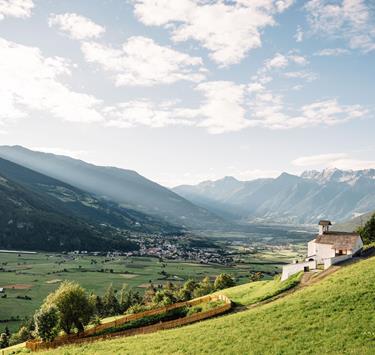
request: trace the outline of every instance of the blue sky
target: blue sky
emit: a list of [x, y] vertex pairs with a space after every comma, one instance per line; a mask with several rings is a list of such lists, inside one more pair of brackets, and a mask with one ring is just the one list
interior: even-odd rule
[[371, 0], [240, 0], [236, 1], [194, 0], [114, 0], [110, 1], [68, 0], [2, 0], [0, 6], [0, 144], [19, 144], [35, 149], [74, 156], [90, 162], [132, 169], [167, 186], [189, 183], [231, 175], [243, 180], [277, 175], [283, 171], [299, 173], [305, 170], [335, 167], [347, 169], [375, 168], [374, 116], [375, 76], [375, 7]]

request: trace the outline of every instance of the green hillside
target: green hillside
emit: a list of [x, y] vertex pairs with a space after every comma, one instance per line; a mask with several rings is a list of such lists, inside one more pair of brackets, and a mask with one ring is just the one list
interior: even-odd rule
[[115, 228], [119, 228], [123, 231], [178, 233], [179, 229], [154, 217], [147, 216], [142, 213], [121, 207], [114, 203], [104, 200], [64, 183], [0, 158], [0, 249], [17, 249], [54, 251], [71, 250], [101, 250], [116, 249], [127, 250], [136, 248], [136, 246], [121, 235]]
[[73, 346], [49, 351], [48, 354], [215, 354], [375, 354], [375, 322], [374, 305], [375, 257], [343, 268], [319, 282], [271, 303], [245, 311], [202, 322], [181, 328], [146, 335], [101, 342], [74, 347]]
[[198, 229], [205, 227], [225, 226], [227, 224], [222, 219], [206, 210], [195, 205], [166, 188], [140, 175], [134, 171], [112, 167], [98, 166], [68, 157], [33, 151], [19, 146], [0, 146], [0, 157], [66, 183], [96, 196], [104, 197], [126, 208], [160, 219], [169, 224]]
[[351, 232], [355, 231], [360, 227], [365, 225], [366, 223], [371, 217], [375, 212], [375, 211], [371, 211], [371, 212], [366, 213], [349, 220], [341, 223], [335, 224], [332, 229], [335, 230], [340, 231]]

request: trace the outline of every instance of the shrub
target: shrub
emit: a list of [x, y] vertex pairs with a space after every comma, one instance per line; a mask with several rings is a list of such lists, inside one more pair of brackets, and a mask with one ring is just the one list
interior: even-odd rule
[[190, 316], [194, 314], [202, 312], [203, 308], [200, 306], [193, 306], [191, 307], [190, 307], [188, 311], [187, 316]]
[[3, 348], [5, 348], [9, 346], [9, 338], [7, 334], [6, 333], [2, 333], [0, 336], [0, 349]]
[[107, 289], [103, 297], [103, 302], [104, 314], [107, 316], [113, 316], [119, 314], [120, 309], [118, 300], [117, 300], [113, 286], [112, 287], [112, 283]]
[[233, 280], [232, 276], [226, 273], [222, 273], [216, 277], [214, 284], [215, 289], [218, 290], [219, 290], [231, 287], [235, 285], [234, 278]]
[[366, 223], [363, 227], [358, 228], [358, 230], [357, 230], [361, 237], [365, 245], [375, 242], [375, 212], [372, 216]]
[[34, 316], [35, 326], [35, 331], [38, 337], [39, 337], [44, 341], [52, 341], [57, 335], [59, 330], [58, 326], [59, 320], [58, 309], [54, 306], [42, 306], [42, 308], [36, 312]]
[[33, 337], [29, 330], [26, 326], [21, 326], [17, 333], [15, 333], [11, 336], [10, 341], [10, 345], [13, 345], [21, 343], [26, 341]]
[[198, 285], [196, 289], [195, 287], [194, 293], [194, 297], [199, 297], [212, 293], [214, 289], [214, 286], [210, 280], [209, 277], [205, 277]]

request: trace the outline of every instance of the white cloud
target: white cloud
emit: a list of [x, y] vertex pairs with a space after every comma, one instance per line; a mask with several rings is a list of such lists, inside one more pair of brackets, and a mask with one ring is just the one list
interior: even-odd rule
[[81, 40], [94, 38], [98, 38], [105, 32], [105, 28], [95, 23], [90, 19], [75, 13], [67, 13], [58, 15], [54, 14], [50, 15], [48, 23], [50, 27], [56, 26], [59, 30], [68, 34], [72, 38], [77, 40]]
[[113, 73], [115, 78], [115, 82], [117, 86], [130, 85], [136, 85], [151, 86], [159, 84], [170, 84], [180, 80], [184, 80], [198, 82], [205, 78], [205, 72], [201, 57], [193, 57], [165, 46], [160, 46], [151, 39], [146, 37], [136, 36], [128, 39], [120, 49], [114, 48], [97, 43], [85, 42], [82, 45], [82, 50], [86, 60], [89, 62], [98, 64], [105, 70]]
[[5, 19], [3, 18], [7, 17], [26, 18], [31, 16], [32, 9], [34, 8], [34, 4], [32, 0], [0, 0], [0, 20]]
[[375, 50], [375, 21], [370, 9], [364, 0], [339, 0], [333, 2], [329, 0], [310, 0], [304, 7], [307, 12], [307, 16], [312, 32], [320, 36], [329, 36], [335, 39], [340, 38], [345, 40], [351, 49], [357, 49], [366, 53]]
[[283, 73], [283, 76], [287, 77], [285, 78], [296, 79], [300, 79], [308, 81], [306, 82], [311, 82], [317, 79], [318, 77], [318, 75], [314, 73], [306, 71], [295, 71], [291, 72], [287, 72]]
[[325, 48], [313, 54], [316, 56], [337, 56], [344, 55], [350, 53], [349, 50], [342, 48]]
[[251, 118], [249, 125], [254, 126], [258, 126], [273, 129], [284, 129], [303, 128], [320, 125], [331, 126], [343, 123], [348, 121], [365, 117], [368, 111], [359, 105], [342, 105], [335, 99], [320, 101], [305, 105], [300, 108], [286, 107], [282, 96], [273, 94], [270, 90], [264, 90], [253, 97], [249, 104], [249, 115]]
[[215, 81], [199, 84], [195, 90], [202, 92], [205, 98], [202, 105], [198, 110], [197, 114], [202, 116], [203, 120], [198, 125], [198, 126], [207, 128], [212, 133], [220, 133], [234, 131], [238, 131], [248, 126], [249, 122], [245, 117], [246, 111], [243, 106], [246, 88], [245, 85], [238, 85], [232, 82], [226, 81]]
[[298, 42], [302, 42], [304, 37], [304, 33], [301, 26], [299, 25], [298, 24], [296, 32], [294, 36], [294, 37], [297, 43]]
[[181, 0], [177, 1], [163, 0], [132, 0], [135, 14], [140, 21], [148, 26], [163, 26], [171, 31], [173, 41], [178, 42], [185, 41], [192, 39], [199, 42], [202, 46], [210, 51], [210, 57], [217, 63], [224, 66], [240, 62], [250, 50], [261, 47], [261, 30], [268, 26], [275, 25], [275, 15], [286, 10], [292, 4], [294, 0], [236, 0], [230, 1], [214, 0], [210, 1], [192, 0]]
[[325, 100], [306, 105], [302, 107], [303, 118], [298, 118], [301, 122], [305, 121], [309, 123], [310, 125], [314, 125], [322, 123], [329, 126], [365, 116], [367, 114], [367, 110], [366, 110], [359, 105], [340, 105], [336, 99], [329, 100]]
[[281, 69], [285, 68], [291, 64], [292, 63], [303, 66], [308, 64], [308, 60], [303, 56], [298, 54], [289, 53], [291, 54], [284, 55], [280, 53], [276, 53], [274, 57], [271, 58], [266, 60], [263, 67], [260, 71], [262, 73], [266, 72], [267, 70], [270, 71], [274, 69]]
[[331, 164], [331, 167], [335, 167], [339, 169], [347, 170], [351, 169], [354, 170], [371, 169], [375, 169], [375, 161], [352, 159], [339, 159]]
[[292, 161], [293, 165], [301, 167], [308, 167], [331, 168], [336, 168], [344, 170], [355, 170], [368, 169], [375, 168], [375, 161], [366, 160], [354, 159], [348, 154], [344, 153], [332, 153], [328, 154], [324, 154], [300, 157]]
[[150, 127], [159, 128], [174, 125], [193, 125], [194, 123], [187, 117], [186, 119], [180, 116], [187, 116], [176, 107], [172, 103], [164, 102], [157, 104], [149, 100], [139, 100], [137, 101], [131, 101], [117, 104], [117, 105], [106, 107], [103, 111], [107, 118], [107, 125], [110, 126], [122, 128], [128, 128], [141, 125]]
[[156, 104], [148, 100], [133, 101], [106, 108], [104, 113], [108, 118], [108, 125], [119, 127], [131, 127], [139, 125], [143, 125], [153, 127], [163, 127], [173, 125], [180, 125], [200, 127], [206, 128], [209, 132], [214, 134], [241, 130], [248, 126], [249, 122], [245, 117], [246, 111], [243, 106], [246, 86], [227, 81], [215, 81], [213, 82], [206, 82], [198, 85], [195, 90], [202, 93], [203, 97], [202, 103], [196, 108], [189, 108], [178, 106], [174, 103], [164, 103]]
[[313, 166], [325, 166], [330, 165], [335, 161], [347, 158], [347, 154], [343, 153], [331, 153], [329, 154], [323, 154], [307, 156], [300, 157], [292, 161], [292, 164], [296, 166], [304, 167]]
[[289, 62], [286, 56], [283, 55], [279, 53], [277, 53], [274, 57], [270, 59], [265, 62], [265, 68], [269, 70], [276, 68], [277, 69], [281, 68], [285, 68], [288, 64]]
[[0, 116], [4, 119], [13, 119], [27, 116], [31, 110], [43, 111], [64, 120], [86, 122], [101, 121], [102, 117], [97, 108], [100, 103], [97, 99], [89, 95], [73, 91], [66, 85], [62, 83], [61, 78], [71, 75], [70, 62], [60, 57], [44, 57], [38, 48], [22, 45], [0, 38], [0, 95], [1, 99]]

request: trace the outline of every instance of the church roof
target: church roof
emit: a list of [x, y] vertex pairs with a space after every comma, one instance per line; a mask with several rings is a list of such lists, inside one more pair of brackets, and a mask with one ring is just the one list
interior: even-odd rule
[[331, 221], [327, 220], [320, 220], [319, 223], [319, 225], [324, 226], [328, 226], [332, 225]]
[[333, 250], [334, 249], [347, 249], [351, 250], [355, 248], [357, 242], [360, 237], [358, 233], [352, 233], [340, 232], [328, 231], [330, 232], [326, 232], [322, 235], [318, 235], [316, 238], [315, 243], [322, 244], [327, 244], [332, 245]]

